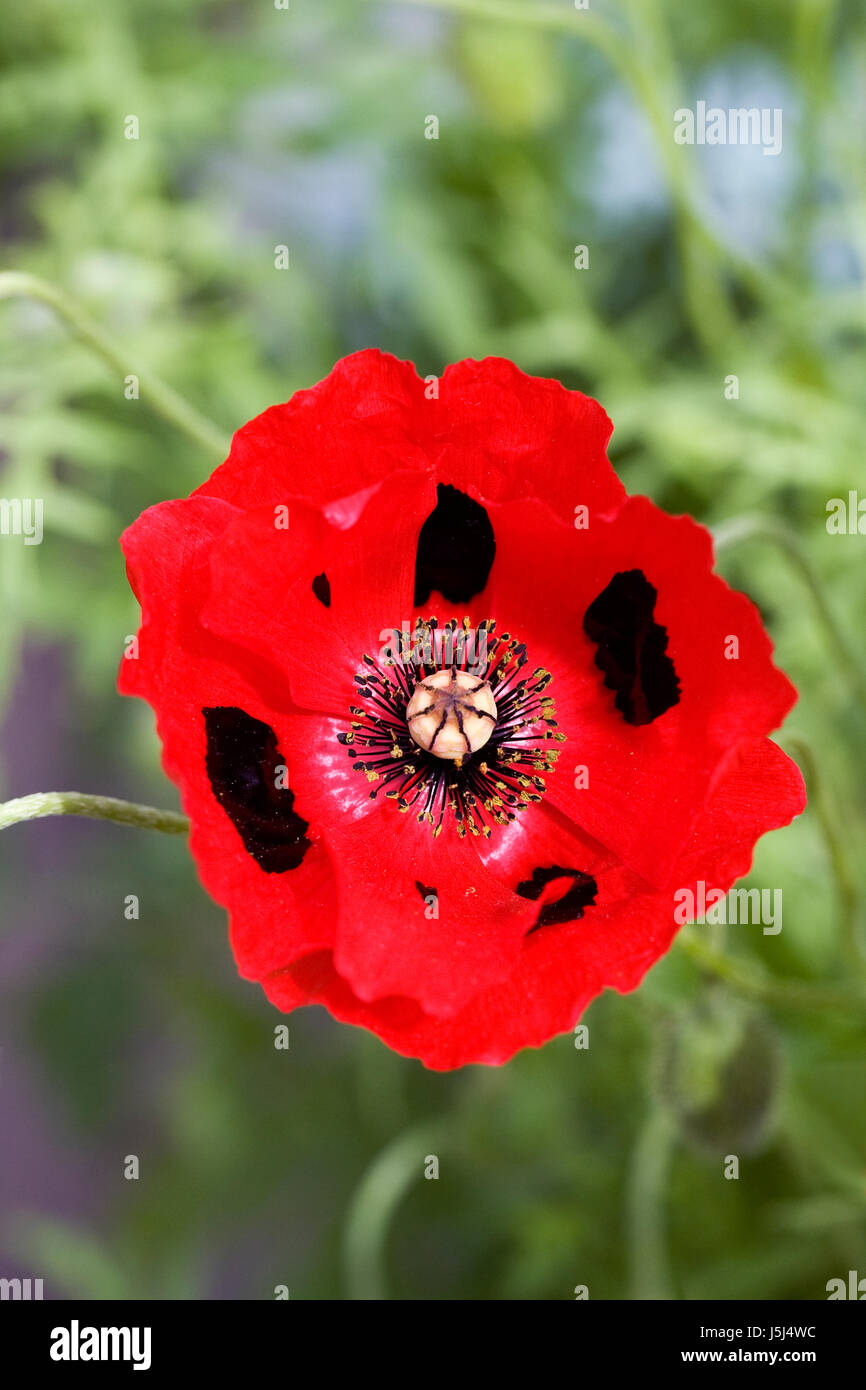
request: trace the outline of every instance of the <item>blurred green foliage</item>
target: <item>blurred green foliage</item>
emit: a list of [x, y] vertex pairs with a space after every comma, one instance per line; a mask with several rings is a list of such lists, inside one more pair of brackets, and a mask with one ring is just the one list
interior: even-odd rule
[[[310, 1009], [290, 1018], [291, 1049], [273, 1048], [278, 1015], [232, 971], [222, 915], [203, 895], [182, 840], [100, 825], [20, 826], [3, 835], [5, 946], [24, 928], [46, 944], [39, 967], [6, 992], [5, 1042], [32, 1075], [54, 1144], [41, 1198], [8, 1197], [1, 1237], [56, 1292], [88, 1297], [268, 1297], [283, 1283], [294, 1297], [569, 1298], [580, 1283], [595, 1297], [823, 1298], [827, 1279], [866, 1268], [865, 1014], [816, 991], [857, 982], [864, 881], [863, 537], [827, 535], [825, 502], [863, 484], [866, 209], [863, 7], [842, 0], [594, 1], [588, 13], [556, 0], [449, 0], [438, 5], [250, 0], [37, 0], [7, 10], [0, 42], [3, 266], [62, 286], [141, 372], [141, 400], [125, 400], [122, 377], [31, 296], [0, 301], [3, 495], [45, 498], [45, 544], [0, 546], [0, 685], [9, 700], [25, 679], [40, 711], [62, 709], [0, 796], [47, 789], [51, 781], [173, 805], [147, 709], [114, 693], [116, 662], [138, 619], [115, 541], [143, 507], [194, 488], [218, 460], [148, 408], [148, 365], [224, 432], [324, 375], [339, 355], [373, 344], [412, 358], [425, 375], [458, 358], [496, 353], [599, 397], [616, 423], [611, 455], [628, 488], [715, 525], [757, 514], [788, 530], [725, 545], [720, 568], [758, 602], [802, 699], [787, 728], [810, 750], [811, 807], [797, 824], [760, 844], [751, 881], [784, 889], [782, 935], [733, 926], [713, 947], [746, 978], [723, 984], [675, 949], [633, 997], [605, 996], [590, 1009], [587, 1051], [565, 1036], [501, 1069], [438, 1076]], [[786, 142], [779, 160], [674, 146], [672, 111], [714, 93], [736, 105], [783, 106]], [[123, 921], [123, 895], [141, 893], [141, 921]], [[141, 1156], [140, 1181], [122, 1180], [125, 1154]], [[739, 1181], [723, 1179], [724, 1156], [741, 1155]], [[422, 1179], [426, 1153], [439, 1154], [440, 1180]], [[276, 244], [290, 246], [291, 270], [274, 271]], [[590, 247], [590, 270], [574, 269], [575, 244]], [[428, 114], [439, 116], [439, 140], [423, 138]], [[127, 115], [139, 117], [139, 140], [123, 138]]]

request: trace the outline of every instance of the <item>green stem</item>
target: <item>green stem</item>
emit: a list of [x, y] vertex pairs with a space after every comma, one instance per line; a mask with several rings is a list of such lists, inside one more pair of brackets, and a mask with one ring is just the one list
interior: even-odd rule
[[810, 746], [801, 737], [791, 736], [786, 739], [787, 744], [803, 766], [811, 805], [815, 808], [833, 869], [839, 897], [842, 932], [842, 944], [847, 964], [857, 973], [861, 973], [866, 965], [866, 955], [859, 930], [859, 898], [858, 883], [844, 844], [840, 814], [826, 777], [819, 774], [817, 760]]
[[0, 829], [29, 820], [55, 815], [74, 815], [117, 822], [123, 824], [175, 834], [187, 833], [190, 827], [189, 819], [182, 814], [129, 802], [110, 797], [74, 792], [45, 792], [21, 797], [0, 804]]
[[665, 1210], [665, 1195], [670, 1164], [675, 1144], [675, 1128], [671, 1117], [659, 1107], [655, 1107], [647, 1118], [631, 1157], [627, 1182], [626, 1209], [630, 1274], [630, 1299], [635, 1300], [669, 1300], [674, 1297], [667, 1253]]
[[359, 1301], [384, 1300], [388, 1299], [385, 1260], [385, 1250], [390, 1223], [395, 1210], [413, 1181], [423, 1178], [425, 1156], [442, 1136], [430, 1127], [426, 1125], [404, 1132], [375, 1158], [365, 1173], [353, 1197], [347, 1217], [344, 1239], [344, 1260], [348, 1298]]
[[124, 349], [113, 341], [74, 299], [58, 287], [30, 274], [8, 271], [0, 273], [0, 299], [23, 297], [34, 299], [50, 307], [63, 321], [77, 339], [91, 349], [122, 376], [138, 374], [142, 396], [157, 414], [221, 461], [228, 455], [230, 439], [191, 406], [172, 388], [152, 372], [137, 372], [131, 365]]
[[793, 566], [797, 569], [811, 594], [820, 618], [834, 646], [848, 668], [862, 700], [866, 703], [866, 670], [852, 647], [828, 603], [821, 580], [798, 536], [786, 525], [773, 519], [757, 516], [744, 516], [725, 522], [713, 531], [716, 552], [744, 540], [759, 539], [767, 540], [779, 546]]
[[774, 978], [758, 972], [754, 967], [717, 951], [691, 932], [680, 932], [676, 943], [698, 966], [725, 981], [729, 986], [745, 996], [777, 1007], [811, 1010], [840, 1010], [866, 1014], [866, 993], [857, 988], [832, 985], [815, 985], [787, 978]]
[[[642, 104], [652, 127], [679, 222], [678, 235], [683, 248], [687, 306], [696, 335], [705, 348], [717, 353], [723, 334], [733, 330], [734, 321], [719, 271], [724, 267], [734, 274], [802, 341], [803, 324], [807, 321], [812, 307], [799, 286], [793, 286], [740, 252], [708, 225], [701, 201], [690, 185], [696, 181], [694, 161], [685, 159], [685, 150], [674, 146], [671, 129], [672, 104], [668, 98], [678, 89], [677, 77], [655, 4], [650, 13], [652, 53], [646, 54], [646, 24], [641, 33], [622, 33], [590, 10], [576, 11], [564, 0], [554, 3], [519, 3], [515, 0], [403, 0], [403, 3], [449, 11], [471, 18], [518, 24], [566, 33], [587, 42], [600, 51]], [[668, 79], [663, 97], [657, 90], [659, 65]], [[632, 18], [645, 14], [642, 0], [640, 10], [635, 2], [629, 6]]]

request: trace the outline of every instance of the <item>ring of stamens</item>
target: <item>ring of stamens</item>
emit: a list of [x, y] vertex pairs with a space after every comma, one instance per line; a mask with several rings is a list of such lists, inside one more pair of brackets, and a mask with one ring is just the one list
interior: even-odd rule
[[[373, 785], [368, 795], [374, 799], [382, 790], [404, 812], [414, 811], [419, 821], [430, 823], [434, 836], [440, 835], [446, 811], [454, 814], [459, 835], [491, 835], [493, 825], [506, 825], [528, 805], [540, 801], [546, 788], [544, 773], [551, 771], [560, 752], [549, 744], [566, 740], [556, 725], [554, 700], [546, 693], [552, 673], [540, 667], [525, 675], [529, 661], [524, 644], [509, 634], [496, 635], [494, 621], [484, 620], [473, 635], [467, 618], [461, 626], [452, 618], [440, 628], [436, 617], [416, 621], [414, 632], [393, 633], [394, 640], [377, 659], [365, 654], [355, 681], [359, 703], [350, 707], [351, 728], [337, 736], [355, 766]], [[446, 731], [455, 741], [445, 748]]]

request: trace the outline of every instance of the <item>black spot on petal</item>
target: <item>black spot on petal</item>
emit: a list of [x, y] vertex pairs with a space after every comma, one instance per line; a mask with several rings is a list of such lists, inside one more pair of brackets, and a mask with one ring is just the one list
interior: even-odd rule
[[314, 577], [312, 581], [312, 590], [316, 598], [328, 609], [331, 604], [331, 592], [329, 579], [324, 571], [321, 574]]
[[442, 594], [447, 601], [455, 603], [467, 602], [484, 589], [494, 559], [496, 546], [494, 531], [487, 512], [478, 502], [451, 485], [437, 485], [437, 505], [423, 523], [417, 543], [414, 604], [423, 605], [434, 591]]
[[626, 721], [634, 725], [648, 724], [679, 702], [679, 683], [673, 662], [667, 653], [668, 637], [667, 630], [653, 619], [658, 592], [639, 569], [617, 573], [587, 608], [583, 622], [584, 632], [597, 647], [595, 662], [605, 677], [604, 686], [616, 692], [615, 705]]
[[422, 898], [426, 900], [428, 897], [433, 896], [438, 899], [438, 892], [436, 888], [425, 886], [420, 880], [416, 880], [415, 885]]
[[278, 785], [285, 760], [278, 749], [276, 736], [272, 728], [236, 707], [212, 707], [203, 709], [207, 740], [206, 771], [214, 794], [240, 835], [246, 850], [266, 873], [281, 873], [298, 867], [312, 843], [305, 836], [310, 824], [294, 811], [294, 791]]
[[587, 906], [593, 906], [598, 889], [594, 878], [579, 870], [554, 865], [546, 868], [536, 868], [533, 872], [531, 878], [520, 883], [515, 890], [518, 895], [532, 901], [537, 901], [546, 885], [560, 878], [571, 880], [571, 885], [560, 899], [544, 904], [535, 923], [527, 935], [544, 926], [561, 924], [581, 919]]

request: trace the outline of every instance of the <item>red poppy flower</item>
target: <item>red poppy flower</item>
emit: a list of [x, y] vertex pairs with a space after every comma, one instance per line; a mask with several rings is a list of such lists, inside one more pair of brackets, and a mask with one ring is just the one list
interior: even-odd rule
[[714, 575], [710, 535], [689, 518], [668, 516], [643, 497], [627, 498], [605, 455], [611, 424], [597, 403], [552, 381], [529, 378], [506, 361], [462, 362], [425, 383], [410, 366], [373, 351], [342, 360], [323, 383], [262, 414], [236, 434], [227, 462], [190, 498], [151, 507], [123, 536], [130, 579], [143, 609], [137, 659], [122, 662], [121, 689], [145, 697], [155, 709], [167, 773], [178, 783], [192, 824], [191, 847], [207, 890], [229, 909], [237, 967], [284, 1010], [315, 1002], [434, 1068], [498, 1062], [573, 1026], [587, 1003], [605, 987], [633, 990], [675, 935], [675, 892], [698, 882], [726, 891], [750, 866], [755, 840], [803, 810], [800, 772], [767, 736], [795, 699], [752, 603]]

